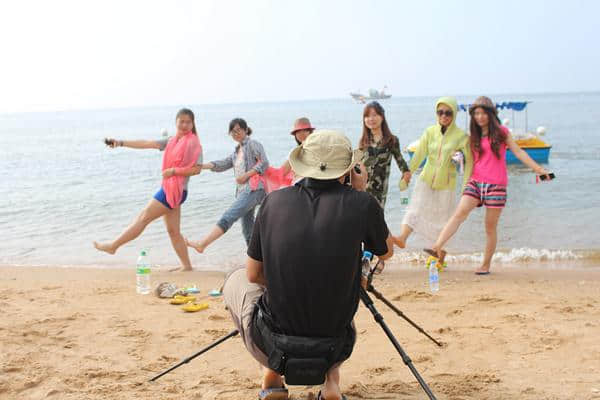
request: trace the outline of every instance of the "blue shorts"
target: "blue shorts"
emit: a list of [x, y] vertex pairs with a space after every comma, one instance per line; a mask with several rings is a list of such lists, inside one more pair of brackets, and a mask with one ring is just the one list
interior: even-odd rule
[[[165, 206], [170, 209], [172, 209], [172, 208], [168, 203], [166, 197], [166, 193], [165, 193], [163, 188], [161, 187], [159, 191], [155, 194], [153, 198], [155, 199]], [[186, 201], [187, 195], [187, 190], [183, 191], [182, 199], [180, 205], [181, 205]]]

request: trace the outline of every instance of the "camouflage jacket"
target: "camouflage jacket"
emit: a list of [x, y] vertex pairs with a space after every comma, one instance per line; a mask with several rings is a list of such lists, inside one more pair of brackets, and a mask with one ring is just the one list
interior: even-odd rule
[[399, 141], [396, 137], [394, 142], [388, 146], [384, 147], [376, 146], [369, 146], [363, 150], [364, 154], [363, 162], [365, 165], [368, 175], [368, 179], [366, 191], [375, 197], [378, 201], [382, 208], [384, 208], [387, 196], [390, 171], [391, 171], [391, 160], [393, 155], [399, 168], [403, 173], [409, 171], [409, 168], [401, 153]]

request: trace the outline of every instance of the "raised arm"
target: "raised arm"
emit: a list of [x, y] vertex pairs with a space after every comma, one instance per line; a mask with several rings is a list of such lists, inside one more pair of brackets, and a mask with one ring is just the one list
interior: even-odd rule
[[105, 138], [105, 144], [111, 148], [120, 147], [125, 147], [137, 149], [161, 149], [161, 145], [160, 141], [148, 140], [121, 140], [109, 138]]
[[214, 172], [222, 172], [227, 170], [233, 168], [233, 158], [235, 155], [224, 158], [224, 159], [220, 160], [216, 160], [202, 165], [203, 170], [204, 169], [209, 169]]
[[519, 147], [513, 139], [511, 134], [507, 132], [507, 136], [506, 141], [507, 146], [519, 160], [532, 169], [535, 173], [539, 175], [544, 175], [549, 173], [533, 160], [524, 150]]

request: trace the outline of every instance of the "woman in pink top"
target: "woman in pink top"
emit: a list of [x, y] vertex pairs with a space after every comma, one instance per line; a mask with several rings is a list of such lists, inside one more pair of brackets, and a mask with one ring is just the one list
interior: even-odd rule
[[470, 145], [474, 161], [473, 171], [470, 180], [464, 190], [463, 195], [455, 212], [443, 229], [432, 249], [425, 249], [425, 251], [438, 257], [442, 264], [446, 253], [442, 248], [456, 232], [461, 224], [475, 207], [486, 206], [485, 224], [486, 234], [486, 247], [482, 265], [474, 272], [479, 275], [489, 275], [491, 261], [496, 248], [497, 240], [497, 226], [502, 211], [506, 203], [508, 182], [506, 162], [506, 149], [509, 148], [518, 159], [531, 168], [539, 175], [545, 175], [549, 173], [529, 157], [515, 142], [507, 129], [499, 124], [495, 104], [487, 97], [483, 96], [476, 99], [469, 110], [471, 116], [470, 131]]
[[163, 216], [172, 245], [180, 260], [182, 271], [191, 271], [192, 269], [187, 247], [184, 239], [180, 231], [181, 207], [187, 197], [187, 186], [190, 176], [199, 174], [201, 170], [202, 158], [202, 148], [197, 135], [193, 111], [183, 108], [176, 114], [176, 135], [170, 138], [157, 141], [151, 140], [127, 140], [105, 139], [105, 143], [111, 148], [120, 147], [127, 147], [137, 149], [156, 149], [164, 151], [162, 166], [162, 178], [161, 187], [138, 216], [117, 238], [110, 242], [93, 242], [95, 248], [109, 254], [115, 254], [119, 247], [138, 237], [151, 222]]

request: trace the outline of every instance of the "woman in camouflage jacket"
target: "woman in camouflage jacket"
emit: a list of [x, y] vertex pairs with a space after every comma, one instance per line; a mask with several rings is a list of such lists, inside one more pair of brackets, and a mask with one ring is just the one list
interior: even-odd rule
[[389, 177], [391, 169], [391, 161], [393, 157], [403, 174], [402, 178], [408, 183], [410, 182], [411, 174], [408, 166], [401, 153], [399, 141], [397, 137], [392, 134], [385, 118], [385, 112], [382, 106], [378, 102], [374, 101], [365, 106], [363, 113], [363, 129], [362, 136], [360, 140], [359, 147], [364, 153], [364, 157], [363, 161], [368, 173], [367, 191], [377, 199], [383, 209], [385, 206], [389, 184]]

